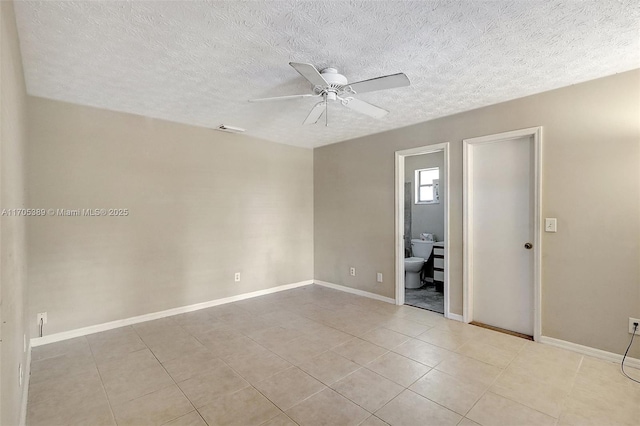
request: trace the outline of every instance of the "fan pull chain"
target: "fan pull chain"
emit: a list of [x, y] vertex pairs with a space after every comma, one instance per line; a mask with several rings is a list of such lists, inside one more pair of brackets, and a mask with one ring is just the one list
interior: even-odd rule
[[325, 94], [325, 127], [328, 127], [328, 102]]

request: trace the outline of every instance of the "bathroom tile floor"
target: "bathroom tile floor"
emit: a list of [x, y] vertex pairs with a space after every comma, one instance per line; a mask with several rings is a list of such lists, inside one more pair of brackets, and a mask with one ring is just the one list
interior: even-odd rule
[[[27, 420], [28, 426], [115, 425], [348, 425], [637, 425], [640, 419], [640, 385], [621, 376], [619, 365], [444, 318], [432, 312], [405, 306], [397, 306], [313, 285], [33, 348]], [[640, 378], [640, 370], [630, 369], [630, 373]]]
[[426, 284], [421, 287], [416, 289], [405, 289], [405, 304], [412, 306], [426, 309], [443, 314], [444, 312], [444, 294], [436, 290], [433, 284]]

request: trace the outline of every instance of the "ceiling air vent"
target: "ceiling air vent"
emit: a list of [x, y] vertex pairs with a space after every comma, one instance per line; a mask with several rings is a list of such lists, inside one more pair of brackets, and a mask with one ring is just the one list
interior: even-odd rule
[[222, 124], [215, 129], [222, 131], [232, 133], [240, 133], [245, 132], [245, 129], [244, 129], [237, 127], [230, 126]]

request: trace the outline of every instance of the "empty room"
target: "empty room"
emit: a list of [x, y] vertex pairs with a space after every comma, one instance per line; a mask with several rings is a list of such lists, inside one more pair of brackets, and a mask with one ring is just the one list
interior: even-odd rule
[[1, 426], [206, 425], [604, 426], [640, 424], [640, 6], [636, 0], [210, 1], [41, 1], [1, 0], [0, 5], [0, 420]]

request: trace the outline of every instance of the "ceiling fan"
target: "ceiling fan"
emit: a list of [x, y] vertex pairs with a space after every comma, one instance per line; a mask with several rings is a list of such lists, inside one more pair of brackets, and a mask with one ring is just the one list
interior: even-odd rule
[[353, 97], [356, 94], [400, 87], [409, 86], [410, 82], [407, 76], [403, 73], [399, 73], [351, 83], [334, 68], [326, 68], [319, 72], [312, 64], [290, 62], [289, 64], [313, 85], [313, 92], [308, 94], [302, 94], [249, 100], [249, 102], [258, 102], [284, 100], [303, 98], [321, 98], [321, 101], [315, 104], [303, 124], [315, 124], [325, 114], [325, 125], [329, 124], [327, 110], [329, 101], [338, 101], [344, 106], [360, 113], [379, 119], [385, 116], [389, 111]]

